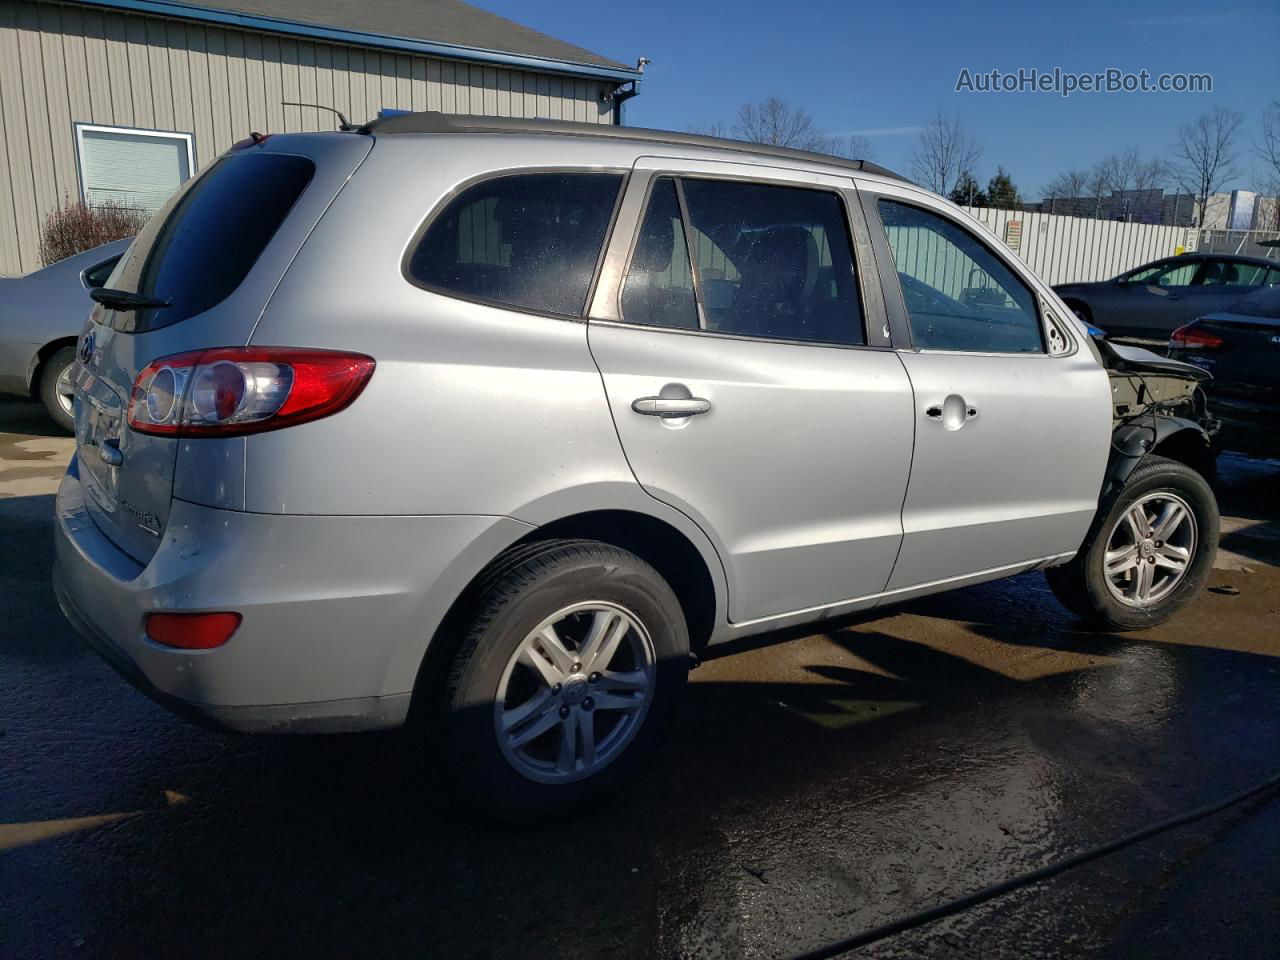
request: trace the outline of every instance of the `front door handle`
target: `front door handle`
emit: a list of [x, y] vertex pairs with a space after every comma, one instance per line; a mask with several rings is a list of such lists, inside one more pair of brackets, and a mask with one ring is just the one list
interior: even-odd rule
[[670, 398], [654, 396], [639, 398], [633, 401], [631, 408], [635, 413], [648, 416], [655, 416], [666, 419], [680, 418], [703, 414], [709, 412], [712, 406], [709, 400], [695, 397], [687, 398]]
[[974, 405], [967, 403], [959, 394], [951, 394], [942, 402], [929, 405], [924, 412], [927, 418], [941, 422], [948, 431], [957, 430], [964, 426], [966, 422], [977, 417], [978, 411]]

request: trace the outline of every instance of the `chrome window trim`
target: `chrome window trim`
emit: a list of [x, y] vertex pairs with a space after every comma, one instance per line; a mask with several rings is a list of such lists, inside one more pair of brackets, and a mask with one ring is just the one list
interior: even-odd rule
[[638, 331], [656, 332], [758, 343], [807, 347], [821, 347], [846, 350], [870, 350], [878, 352], [891, 352], [895, 349], [889, 344], [882, 345], [854, 344], [825, 341], [774, 338], [745, 334], [739, 334], [707, 330], [642, 324], [623, 320], [606, 319], [593, 316], [586, 318], [589, 324]]

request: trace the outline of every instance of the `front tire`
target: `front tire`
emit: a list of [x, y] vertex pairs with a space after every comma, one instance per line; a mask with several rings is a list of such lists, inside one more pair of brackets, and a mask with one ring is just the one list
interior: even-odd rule
[[1141, 629], [1167, 621], [1201, 592], [1212, 566], [1219, 534], [1219, 512], [1214, 494], [1202, 476], [1184, 464], [1158, 457], [1148, 457], [1135, 469], [1108, 509], [1101, 510], [1075, 559], [1064, 565], [1045, 571], [1049, 584], [1058, 599], [1077, 615], [1105, 629], [1119, 631]]
[[669, 721], [687, 677], [689, 644], [685, 618], [672, 588], [649, 564], [625, 550], [595, 541], [565, 540], [523, 549], [493, 572], [477, 604], [474, 618], [453, 659], [443, 698], [445, 752], [462, 790], [498, 813], [522, 819], [579, 809], [599, 800], [631, 778], [654, 751]]
[[75, 359], [75, 348], [71, 346], [64, 346], [55, 351], [44, 364], [40, 374], [38, 386], [38, 395], [48, 414], [58, 427], [69, 433], [74, 433], [75, 426], [73, 409], [71, 399], [71, 375]]

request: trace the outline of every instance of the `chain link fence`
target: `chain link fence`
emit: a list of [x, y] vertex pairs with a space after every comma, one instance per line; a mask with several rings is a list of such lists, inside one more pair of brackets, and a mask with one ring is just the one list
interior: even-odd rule
[[1246, 255], [1271, 259], [1280, 261], [1280, 230], [1200, 230], [1197, 248], [1200, 252]]

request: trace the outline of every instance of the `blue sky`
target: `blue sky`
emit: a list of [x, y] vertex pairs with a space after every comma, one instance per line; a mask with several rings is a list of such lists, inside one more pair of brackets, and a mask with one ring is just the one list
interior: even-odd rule
[[[1251, 187], [1264, 169], [1247, 147], [1258, 134], [1263, 106], [1280, 96], [1280, 5], [1274, 0], [1222, 4], [1169, 2], [967, 3], [860, 4], [845, 2], [685, 2], [602, 3], [597, 0], [472, 0], [480, 6], [628, 64], [643, 55], [651, 59], [640, 96], [627, 103], [628, 124], [679, 129], [733, 119], [739, 105], [775, 94], [806, 108], [825, 132], [866, 131], [878, 163], [907, 172], [912, 135], [936, 108], [959, 114], [985, 147], [978, 171], [983, 182], [1002, 163], [1028, 198], [1039, 198], [1041, 188], [1062, 168], [1090, 165], [1110, 151], [1136, 145], [1149, 154], [1166, 153], [1180, 124], [1218, 105], [1244, 113], [1240, 187]], [[956, 78], [965, 66], [973, 72], [1037, 67], [1086, 73], [1113, 67], [1128, 71], [1207, 73], [1213, 75], [1213, 93], [1077, 93], [1066, 100], [1053, 93], [955, 93]]]

